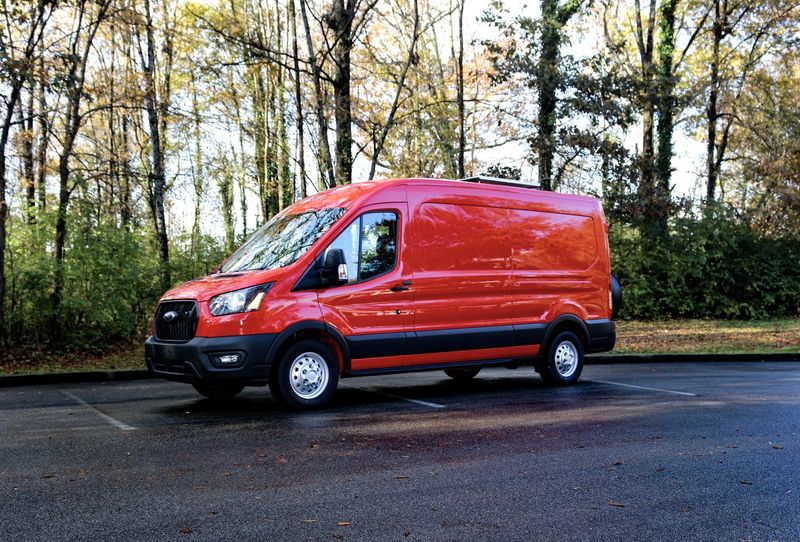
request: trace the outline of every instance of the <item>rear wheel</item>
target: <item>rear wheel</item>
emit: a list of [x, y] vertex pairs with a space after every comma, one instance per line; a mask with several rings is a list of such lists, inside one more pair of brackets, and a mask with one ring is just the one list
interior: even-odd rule
[[568, 330], [557, 334], [550, 343], [544, 363], [537, 370], [545, 382], [556, 385], [565, 385], [574, 384], [579, 378], [583, 368], [584, 356], [583, 346], [578, 336]]
[[466, 367], [464, 368], [452, 368], [444, 370], [445, 374], [451, 378], [458, 381], [467, 381], [472, 379], [477, 376], [480, 371], [481, 367]]
[[277, 400], [291, 408], [300, 409], [318, 408], [329, 402], [335, 393], [338, 382], [338, 364], [335, 357], [328, 347], [322, 343], [314, 340], [304, 340], [293, 345], [285, 351], [269, 383], [270, 390]]
[[206, 397], [213, 400], [219, 401], [231, 399], [240, 393], [244, 389], [244, 385], [238, 385], [222, 384], [214, 385], [208, 384], [194, 383], [193, 386], [197, 392]]

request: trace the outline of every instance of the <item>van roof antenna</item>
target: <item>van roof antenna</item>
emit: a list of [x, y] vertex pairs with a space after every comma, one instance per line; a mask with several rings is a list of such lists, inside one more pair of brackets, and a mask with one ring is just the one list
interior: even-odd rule
[[540, 185], [525, 181], [501, 178], [480, 175], [476, 176], [459, 179], [459, 181], [489, 184], [512, 186], [521, 188], [536, 189], [541, 189]]

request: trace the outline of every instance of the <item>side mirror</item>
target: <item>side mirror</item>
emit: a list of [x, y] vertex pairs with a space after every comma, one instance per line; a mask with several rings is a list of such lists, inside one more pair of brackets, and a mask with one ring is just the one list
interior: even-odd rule
[[321, 274], [322, 281], [324, 285], [339, 285], [346, 284], [349, 278], [347, 266], [344, 253], [342, 249], [329, 249], [326, 254]]

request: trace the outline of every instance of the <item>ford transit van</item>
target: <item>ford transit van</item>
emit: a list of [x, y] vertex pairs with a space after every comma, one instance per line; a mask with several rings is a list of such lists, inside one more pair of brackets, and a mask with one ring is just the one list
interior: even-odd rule
[[519, 182], [480, 177], [462, 180], [403, 179], [355, 183], [319, 193], [290, 206], [261, 227], [211, 275], [184, 283], [165, 293], [156, 309], [153, 335], [146, 339], [145, 352], [148, 370], [164, 378], [193, 384], [199, 393], [217, 399], [235, 396], [246, 386], [268, 385], [276, 399], [293, 408], [317, 408], [331, 400], [340, 378], [415, 371], [441, 370], [454, 379], [470, 379], [486, 366], [533, 366], [549, 384], [564, 385], [578, 381], [586, 354], [610, 350], [615, 345], [615, 321], [621, 301], [619, 285], [611, 274], [606, 221], [599, 201], [591, 197], [545, 192]]

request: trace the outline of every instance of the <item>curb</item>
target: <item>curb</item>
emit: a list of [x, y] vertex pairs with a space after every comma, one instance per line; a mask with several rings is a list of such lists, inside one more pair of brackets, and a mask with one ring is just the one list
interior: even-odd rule
[[7, 387], [48, 384], [85, 383], [115, 381], [126, 381], [150, 379], [155, 377], [147, 370], [119, 370], [115, 371], [93, 371], [58, 373], [0, 376], [0, 388]]
[[[707, 362], [800, 362], [800, 353], [776, 353], [754, 354], [744, 353], [742, 354], [631, 354], [609, 355], [588, 355], [585, 359], [585, 363], [594, 365], [613, 364]], [[0, 388], [22, 386], [52, 384], [87, 383], [115, 381], [130, 381], [152, 379], [159, 378], [147, 370], [94, 371], [0, 376]]]
[[646, 363], [677, 362], [795, 362], [800, 361], [800, 353], [741, 353], [739, 354], [644, 354], [588, 355], [585, 359], [586, 364], [623, 364]]

